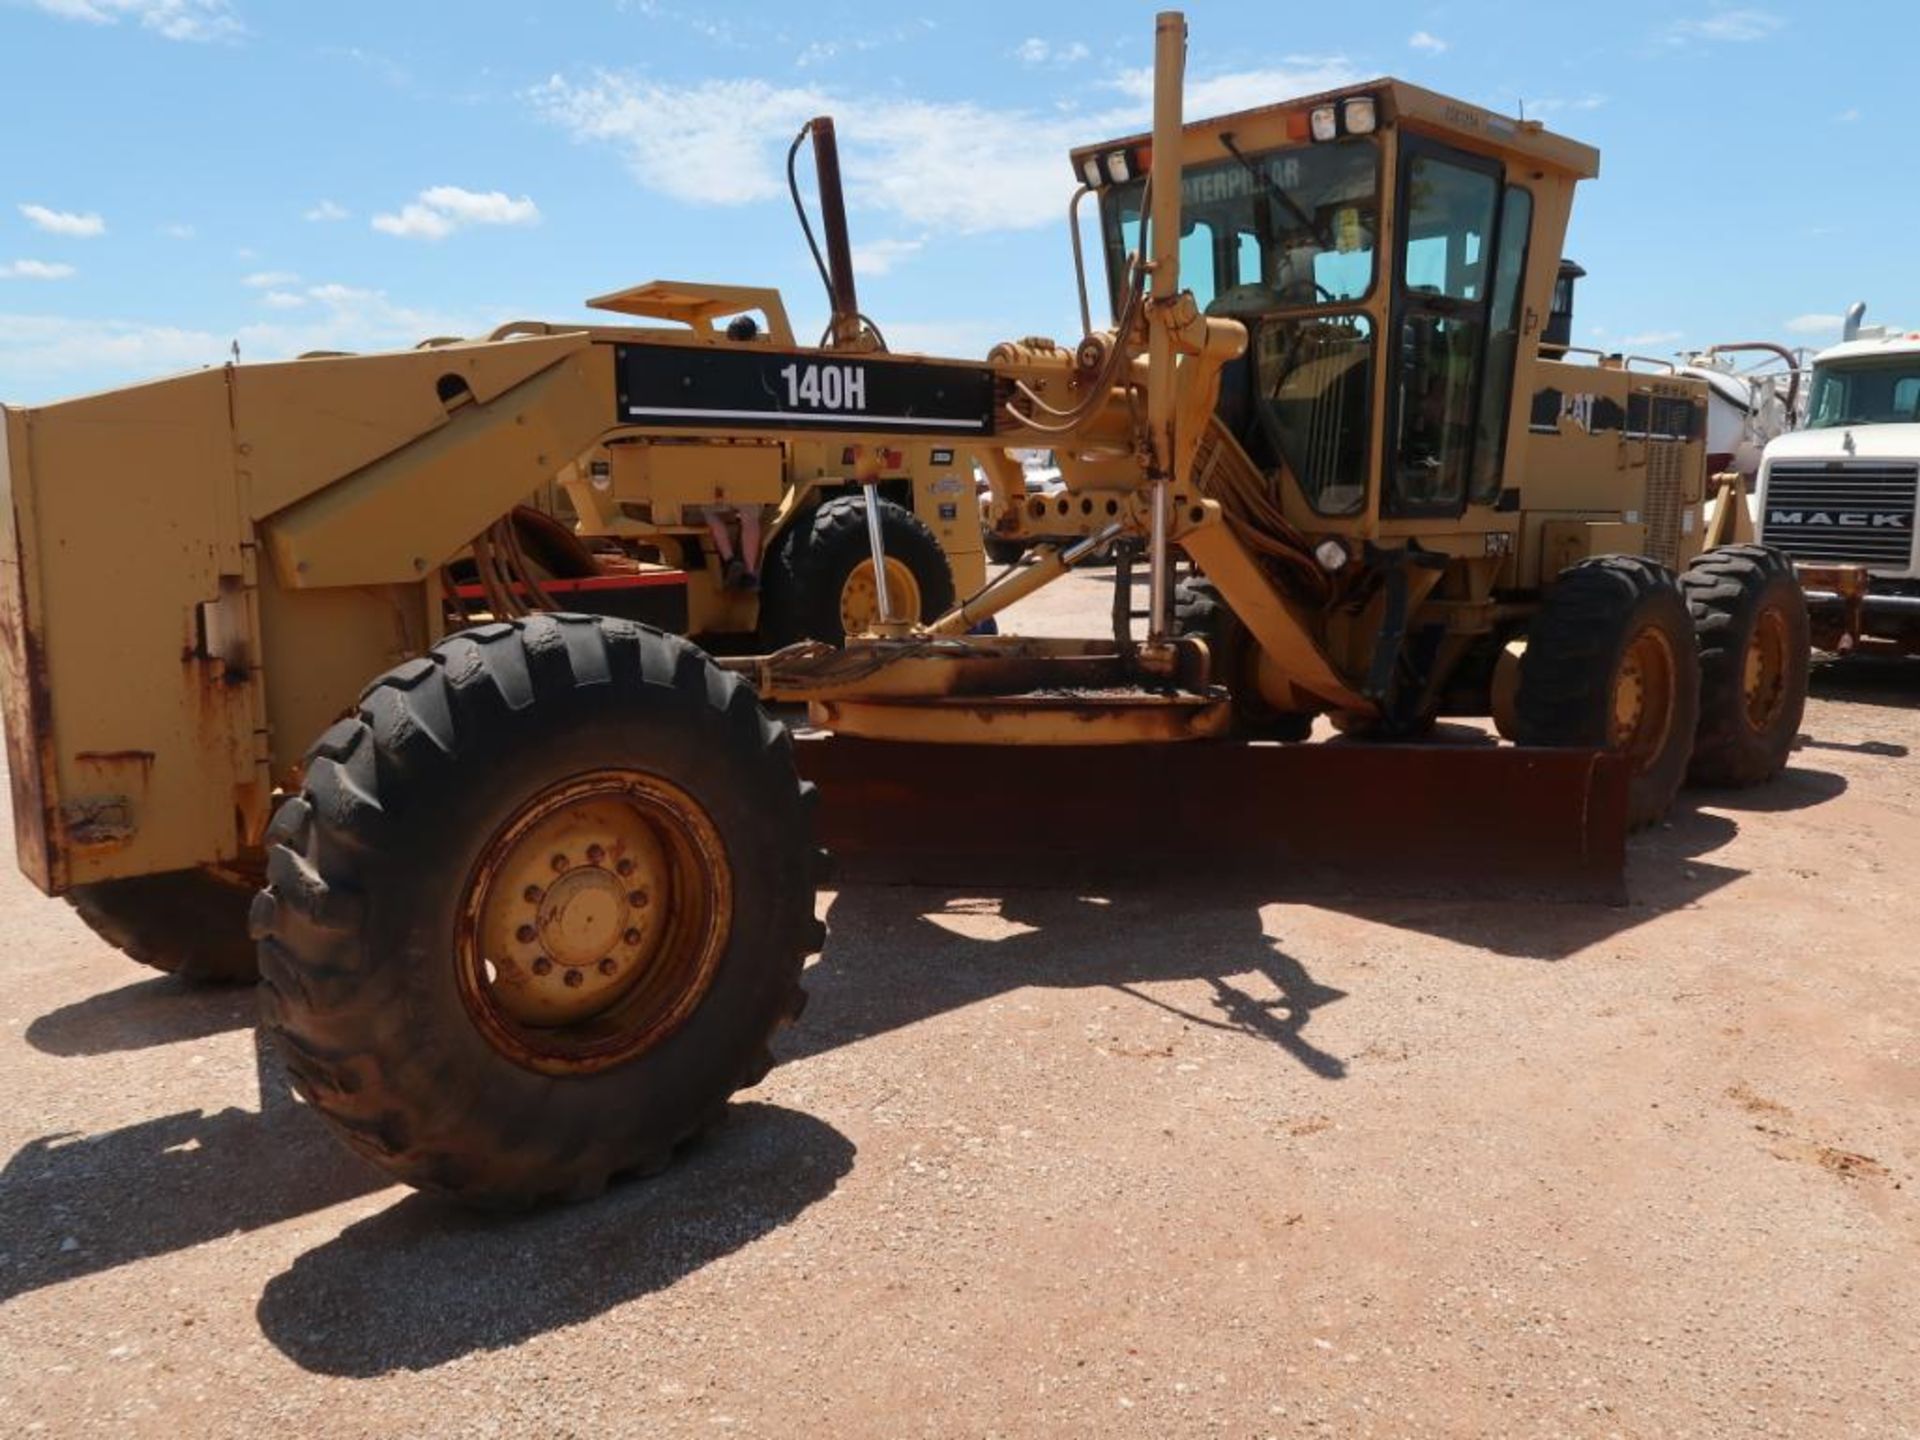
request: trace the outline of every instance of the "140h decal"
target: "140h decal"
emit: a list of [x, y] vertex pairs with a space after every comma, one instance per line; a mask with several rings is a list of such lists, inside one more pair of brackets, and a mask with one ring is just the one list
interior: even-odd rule
[[860, 412], [866, 410], [866, 371], [857, 364], [796, 363], [783, 366], [777, 374], [785, 381], [788, 407]]
[[616, 345], [616, 389], [621, 422], [648, 426], [827, 431], [976, 436], [994, 432], [994, 389], [993, 371], [977, 363], [893, 358], [851, 359], [751, 346]]

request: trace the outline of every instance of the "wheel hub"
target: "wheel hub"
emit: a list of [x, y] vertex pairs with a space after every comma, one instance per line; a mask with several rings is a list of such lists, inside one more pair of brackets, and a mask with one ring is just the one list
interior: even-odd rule
[[1610, 721], [1608, 735], [1609, 747], [1632, 756], [1637, 771], [1643, 771], [1653, 764], [1664, 749], [1672, 722], [1672, 709], [1676, 683], [1676, 660], [1665, 634], [1651, 626], [1634, 635], [1624, 651], [1612, 684]]
[[[849, 574], [841, 592], [840, 615], [844, 634], [855, 635], [869, 632], [879, 616], [877, 573], [871, 558], [860, 562]], [[895, 556], [886, 556], [885, 567], [890, 612], [896, 621], [916, 622], [920, 619], [922, 604], [920, 587], [910, 567]]]
[[725, 938], [728, 885], [724, 855], [706, 818], [686, 795], [650, 778], [605, 772], [552, 789], [534, 801], [490, 843], [470, 884], [460, 957], [463, 988], [490, 1041], [520, 1062], [545, 1070], [581, 1070], [625, 1058], [679, 1024], [703, 995]]
[[1785, 619], [1776, 607], [1768, 607], [1759, 613], [1746, 650], [1743, 668], [1743, 696], [1748, 724], [1756, 733], [1767, 730], [1786, 701], [1788, 661], [1787, 629]]

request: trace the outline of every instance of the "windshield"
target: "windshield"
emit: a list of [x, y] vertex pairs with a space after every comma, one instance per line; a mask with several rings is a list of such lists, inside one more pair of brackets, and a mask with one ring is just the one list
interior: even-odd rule
[[[1373, 287], [1378, 219], [1378, 149], [1373, 139], [1357, 137], [1331, 143], [1267, 152], [1187, 167], [1182, 174], [1183, 231], [1180, 248], [1180, 281], [1208, 314], [1242, 316], [1277, 310], [1341, 304], [1363, 298]], [[1103, 210], [1109, 276], [1116, 294], [1124, 278], [1127, 254], [1139, 247], [1142, 181], [1113, 190]]]
[[1847, 426], [1920, 422], [1920, 355], [1910, 355], [1893, 362], [1822, 365], [1815, 368], [1807, 429]]

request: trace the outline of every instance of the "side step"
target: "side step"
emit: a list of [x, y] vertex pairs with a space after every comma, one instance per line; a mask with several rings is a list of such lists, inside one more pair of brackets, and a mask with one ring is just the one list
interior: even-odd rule
[[1437, 744], [1183, 742], [1114, 747], [929, 744], [867, 740], [802, 730], [795, 737], [800, 773], [820, 786], [820, 841], [835, 853], [840, 878], [894, 883], [1046, 886], [1154, 878], [1176, 882], [1229, 874], [1307, 898], [1320, 889], [1508, 897], [1531, 893], [1559, 899], [1623, 903], [1628, 766], [1622, 759], [1596, 751]]

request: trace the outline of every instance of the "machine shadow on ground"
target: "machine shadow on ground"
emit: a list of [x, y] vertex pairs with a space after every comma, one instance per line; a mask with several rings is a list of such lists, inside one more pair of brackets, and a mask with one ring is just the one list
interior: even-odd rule
[[[1021, 987], [1111, 988], [1154, 1006], [1175, 1008], [1138, 987], [1168, 981], [1201, 980], [1213, 989], [1206, 1009], [1175, 1012], [1199, 1026], [1234, 1030], [1273, 1042], [1320, 1079], [1344, 1079], [1346, 1062], [1316, 1047], [1304, 1033], [1316, 1009], [1344, 998], [1344, 992], [1321, 984], [1263, 932], [1259, 907], [1216, 887], [1131, 887], [1124, 890], [860, 885], [838, 892], [829, 911], [830, 945], [805, 976], [810, 999], [807, 1017], [775, 1046], [783, 1059], [798, 1059], [855, 1043]], [[1261, 975], [1278, 998], [1256, 997], [1233, 981], [1249, 974]]]
[[1817, 656], [1810, 672], [1809, 693], [1817, 698], [1893, 708], [1920, 709], [1920, 657], [1869, 655], [1842, 657]]
[[669, 1173], [643, 1183], [617, 1185], [593, 1203], [555, 1208], [503, 1221], [414, 1194], [307, 1253], [268, 1283], [256, 1310], [261, 1330], [278, 1349], [309, 1372], [359, 1378], [435, 1367], [474, 1352], [506, 1347], [560, 1327], [577, 1324], [681, 1279], [786, 1225], [830, 1194], [852, 1167], [856, 1148], [843, 1134], [812, 1116], [759, 1102], [732, 1106], [727, 1122], [683, 1154]]
[[[23, 1145], [0, 1173], [0, 1243], [12, 1256], [0, 1270], [0, 1300], [297, 1217], [387, 1187], [393, 1182], [352, 1157], [290, 1093], [278, 1060], [256, 1044], [261, 1110], [182, 1111], [90, 1136], [51, 1135]], [[178, 1011], [225, 1016], [235, 991], [187, 991], [169, 997]], [[98, 1054], [101, 1048], [81, 1048], [65, 1053]]]
[[155, 976], [57, 1008], [31, 1021], [24, 1035], [29, 1044], [47, 1056], [80, 1057], [124, 1052], [193, 1041], [252, 1026], [257, 1020], [257, 1003], [251, 986], [202, 987], [192, 985], [169, 976]]
[[[1523, 959], [1559, 962], [1736, 882], [1746, 871], [1702, 859], [1735, 838], [1738, 812], [1784, 812], [1826, 803], [1848, 788], [1843, 776], [1797, 764], [1767, 786], [1745, 791], [1688, 791], [1666, 823], [1633, 839], [1629, 852], [1628, 904], [1561, 902], [1535, 893], [1505, 893], [1497, 874], [1476, 894], [1365, 884], [1363, 876], [1319, 876], [1280, 868], [1271, 876], [1194, 877], [1174, 866], [1164, 878], [1126, 884], [919, 886], [855, 885], [838, 892], [829, 911], [831, 942], [806, 979], [812, 999], [804, 1023], [783, 1037], [782, 1056], [797, 1059], [882, 1034], [1022, 987], [1111, 988], [1153, 1005], [1169, 1004], [1141, 988], [1162, 982], [1202, 981], [1213, 990], [1203, 1007], [1179, 1012], [1191, 1022], [1269, 1039], [1322, 1079], [1342, 1079], [1347, 1063], [1313, 1045], [1308, 1028], [1315, 1010], [1347, 997], [1319, 982], [1268, 931], [1261, 909], [1274, 904], [1311, 906]], [[1232, 978], [1260, 974], [1278, 998], [1252, 996]], [[1032, 874], [1047, 875], [1046, 857], [1035, 856]]]
[[[1347, 996], [1315, 979], [1267, 929], [1262, 908], [1277, 902], [1308, 904], [1522, 958], [1558, 961], [1739, 879], [1744, 871], [1702, 860], [1734, 837], [1739, 812], [1798, 810], [1844, 793], [1844, 777], [1798, 763], [1770, 787], [1687, 795], [1669, 822], [1632, 842], [1629, 905], [1546, 902], [1535, 896], [1473, 898], [1346, 893], [1283, 876], [1261, 879], [1176, 876], [1161, 884], [1064, 888], [849, 886], [832, 901], [828, 949], [809, 969], [810, 1013], [778, 1046], [789, 1060], [831, 1051], [1024, 986], [1106, 987], [1199, 1024], [1269, 1040], [1319, 1079], [1342, 1079], [1347, 1060], [1312, 1043], [1313, 1014]], [[752, 1102], [735, 1107], [732, 1121], [662, 1178], [616, 1188], [598, 1202], [505, 1221], [469, 1215], [432, 1199], [411, 1195], [311, 1251], [267, 1285], [257, 1312], [264, 1334], [296, 1363], [316, 1372], [359, 1377], [434, 1366], [582, 1320], [664, 1286], [785, 1225], [832, 1190], [853, 1165], [853, 1143], [815, 1117]], [[90, 1137], [47, 1136], [23, 1146], [0, 1175], [0, 1299], [298, 1217], [387, 1187], [386, 1178], [350, 1156], [288, 1092], [276, 1058], [260, 1060], [261, 1111], [180, 1112]], [[27, 1035], [44, 1053], [79, 1057], [201, 1038], [245, 1024], [253, 1006], [246, 991], [194, 991], [159, 978], [61, 1008], [33, 1022]], [[1204, 982], [1212, 993], [1181, 1008], [1151, 987], [1173, 981]]]

